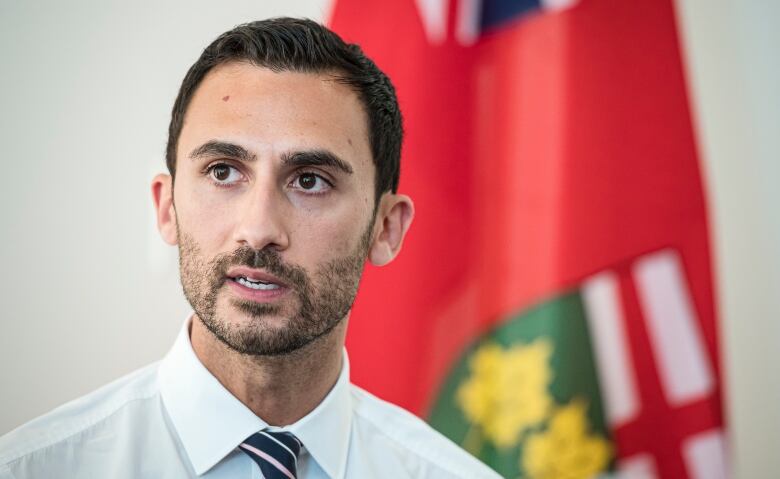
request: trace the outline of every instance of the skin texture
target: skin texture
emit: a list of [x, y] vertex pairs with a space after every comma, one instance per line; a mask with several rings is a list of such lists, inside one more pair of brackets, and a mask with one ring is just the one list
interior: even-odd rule
[[[217, 67], [206, 76], [190, 103], [178, 145], [176, 182], [162, 173], [153, 180], [152, 189], [161, 235], [168, 244], [179, 246], [182, 281], [186, 295], [196, 313], [190, 332], [194, 351], [206, 368], [234, 395], [270, 425], [289, 425], [309, 413], [325, 396], [338, 378], [348, 318], [365, 260], [381, 266], [396, 258], [413, 217], [413, 203], [404, 195], [386, 193], [374, 204], [374, 168], [367, 132], [367, 118], [356, 93], [327, 74], [277, 72], [245, 63], [233, 62]], [[237, 293], [227, 272], [240, 264], [281, 281], [281, 294], [249, 299]], [[351, 172], [312, 159], [311, 152], [323, 152], [341, 161]]]

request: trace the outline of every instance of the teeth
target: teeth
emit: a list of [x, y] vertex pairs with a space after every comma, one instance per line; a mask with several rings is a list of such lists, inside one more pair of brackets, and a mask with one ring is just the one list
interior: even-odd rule
[[244, 277], [238, 277], [235, 281], [249, 288], [256, 290], [271, 290], [278, 289], [279, 285], [272, 283], [266, 283], [258, 281], [252, 281]]
[[270, 283], [265, 281], [253, 279], [252, 278], [239, 276], [239, 277], [236, 278], [240, 278], [243, 279], [251, 283], [259, 283], [268, 284]]

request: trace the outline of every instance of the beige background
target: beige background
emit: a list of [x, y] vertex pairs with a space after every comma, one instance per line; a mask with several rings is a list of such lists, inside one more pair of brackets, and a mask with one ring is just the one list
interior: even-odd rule
[[[0, 193], [2, 319], [0, 325], [0, 434], [68, 400], [83, 394], [135, 368], [160, 358], [166, 352], [188, 309], [180, 291], [175, 251], [162, 243], [155, 230], [148, 185], [153, 174], [164, 169], [163, 155], [170, 109], [182, 76], [203, 47], [220, 32], [246, 20], [284, 14], [326, 18], [329, 0], [201, 1], [0, 1], [0, 147], [4, 180]], [[780, 375], [777, 368], [780, 339], [780, 192], [775, 186], [780, 176], [780, 2], [768, 0], [678, 0], [682, 35], [713, 220], [725, 360], [727, 403], [738, 478], [771, 478], [780, 470]]]

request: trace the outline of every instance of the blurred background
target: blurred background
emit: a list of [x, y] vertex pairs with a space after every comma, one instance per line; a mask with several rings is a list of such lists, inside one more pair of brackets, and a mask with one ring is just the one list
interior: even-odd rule
[[[304, 16], [329, 23], [347, 39], [361, 44], [396, 83], [407, 127], [402, 188], [415, 198], [419, 212], [404, 259], [384, 271], [368, 269], [347, 340], [356, 383], [419, 414], [499, 470], [535, 476], [522, 458], [534, 433], [556, 431], [553, 413], [508, 441], [468, 404], [496, 404], [500, 400], [477, 389], [476, 358], [485, 345], [497, 344], [504, 353], [542, 339], [584, 355], [553, 355], [556, 378], [593, 376], [585, 440], [609, 439], [613, 453], [606, 466], [632, 477], [688, 477], [721, 477], [730, 463], [735, 478], [771, 478], [780, 468], [776, 447], [780, 440], [780, 378], [776, 367], [780, 330], [780, 194], [774, 186], [780, 177], [780, 28], [780, 2], [753, 0], [644, 0], [628, 6], [609, 0], [552, 1], [424, 0], [374, 3], [343, 0], [73, 2], [0, 0], [0, 144], [9, 181], [1, 189], [3, 314], [0, 329], [0, 429], [2, 433], [164, 355], [189, 311], [178, 281], [177, 255], [157, 235], [149, 187], [152, 176], [163, 171], [170, 109], [184, 74], [210, 40], [238, 23], [274, 16]], [[585, 393], [550, 379], [551, 411], [564, 411]], [[648, 399], [645, 379], [681, 381], [667, 368], [690, 371], [692, 382]], [[669, 449], [645, 452], [646, 435], [681, 448], [680, 458], [668, 460]], [[582, 319], [583, 334], [560, 338], [555, 331], [578, 331], [572, 322], [555, 324], [572, 315]], [[544, 337], [524, 325], [555, 325]], [[686, 442], [688, 436], [717, 431], [699, 443]], [[566, 371], [566, 359], [592, 367]], [[697, 338], [675, 350], [675, 337]], [[390, 285], [398, 299], [384, 297]], [[611, 371], [624, 361], [634, 366]]]

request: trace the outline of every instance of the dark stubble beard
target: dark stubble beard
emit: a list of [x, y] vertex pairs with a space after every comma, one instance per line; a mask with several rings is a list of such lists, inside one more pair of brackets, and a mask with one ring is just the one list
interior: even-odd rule
[[[312, 279], [304, 268], [284, 262], [279, 252], [271, 247], [258, 250], [243, 246], [230, 253], [222, 253], [208, 262], [201, 256], [200, 249], [194, 239], [183, 231], [178, 231], [180, 273], [185, 296], [200, 320], [216, 338], [233, 350], [246, 355], [273, 356], [288, 354], [305, 346], [329, 332], [344, 319], [352, 307], [357, 291], [371, 239], [372, 220], [361, 238], [357, 249], [347, 256], [335, 259], [321, 266], [314, 274]], [[297, 311], [290, 312], [285, 327], [269, 327], [263, 317], [278, 315], [284, 312], [279, 305], [230, 298], [231, 305], [252, 319], [240, 324], [231, 324], [217, 310], [218, 295], [227, 280], [227, 271], [233, 266], [244, 266], [265, 270], [285, 283], [297, 300]]]

